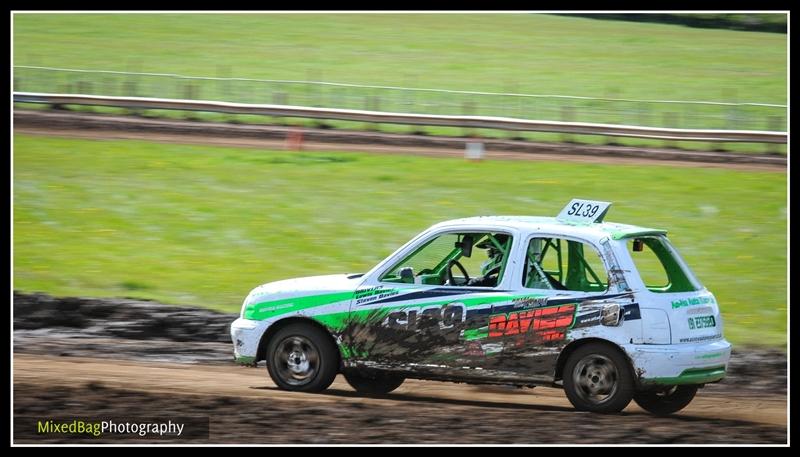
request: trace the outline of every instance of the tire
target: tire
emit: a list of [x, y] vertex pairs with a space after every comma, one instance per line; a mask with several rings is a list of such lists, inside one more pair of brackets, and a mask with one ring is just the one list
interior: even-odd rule
[[339, 369], [339, 355], [338, 350], [329, 334], [321, 329], [309, 324], [298, 323], [288, 325], [275, 333], [267, 345], [267, 369], [271, 378], [279, 388], [284, 390], [308, 392], [320, 392], [329, 387], [333, 381]]
[[634, 401], [643, 409], [655, 415], [662, 416], [668, 415], [676, 412], [686, 407], [692, 401], [696, 394], [698, 389], [698, 385], [679, 385], [677, 386], [672, 386], [662, 390], [649, 390], [637, 392], [633, 396]]
[[381, 395], [390, 393], [399, 387], [405, 381], [404, 377], [388, 373], [380, 372], [367, 374], [351, 371], [345, 371], [344, 376], [349, 385], [354, 388], [357, 392], [366, 394]]
[[622, 411], [630, 402], [634, 393], [634, 382], [631, 369], [627, 359], [621, 352], [614, 347], [607, 344], [597, 343], [590, 343], [575, 350], [569, 357], [565, 365], [563, 376], [563, 383], [566, 395], [576, 410], [600, 413], [616, 413]]

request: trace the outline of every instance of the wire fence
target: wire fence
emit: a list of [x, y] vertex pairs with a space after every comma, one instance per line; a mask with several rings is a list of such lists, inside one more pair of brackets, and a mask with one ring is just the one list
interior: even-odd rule
[[602, 123], [654, 127], [741, 130], [787, 131], [787, 105], [767, 103], [629, 99], [618, 97], [587, 97], [563, 95], [484, 92], [353, 84], [312, 81], [190, 76], [173, 74], [72, 69], [34, 66], [14, 66], [14, 92], [29, 92], [166, 98], [301, 106], [440, 115], [494, 116], [553, 121]]

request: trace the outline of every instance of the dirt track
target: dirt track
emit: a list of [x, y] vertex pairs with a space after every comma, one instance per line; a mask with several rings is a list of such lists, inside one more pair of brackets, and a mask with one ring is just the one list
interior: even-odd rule
[[[559, 389], [546, 388], [522, 389], [408, 380], [396, 392], [384, 397], [366, 397], [356, 394], [340, 377], [323, 395], [278, 391], [267, 375], [263, 362], [256, 368], [234, 366], [226, 326], [232, 315], [136, 300], [108, 299], [56, 298], [41, 294], [15, 294], [14, 301], [14, 435], [16, 443], [73, 442], [62, 436], [36, 436], [33, 428], [18, 421], [21, 417], [54, 418], [117, 416], [209, 416], [212, 443], [786, 443], [786, 358], [780, 351], [740, 350], [734, 354], [729, 375], [722, 383], [705, 386], [688, 408], [669, 418], [652, 417], [632, 403], [622, 414], [608, 416], [576, 412]], [[89, 442], [119, 442], [119, 438], [93, 439]], [[147, 440], [133, 437], [128, 442], [141, 443]]]
[[[241, 147], [278, 150], [288, 149], [287, 137], [293, 128], [281, 126], [232, 124], [119, 116], [97, 115], [85, 113], [14, 110], [14, 129], [16, 133], [90, 139], [131, 139], [172, 143]], [[641, 164], [786, 172], [787, 160], [786, 156], [748, 154], [600, 145], [587, 145], [571, 143], [546, 143], [493, 139], [480, 139], [486, 146], [485, 158], [496, 160], [534, 160], [641, 165]], [[303, 135], [302, 149], [310, 151], [354, 151], [385, 154], [398, 154], [463, 158], [465, 142], [475, 140], [453, 137], [431, 137], [415, 135], [374, 132], [305, 128]]]
[[[408, 380], [398, 391], [383, 398], [359, 397], [340, 377], [324, 394], [304, 394], [277, 390], [263, 368], [115, 361], [104, 359], [17, 355], [14, 363], [15, 415], [61, 417], [91, 414], [96, 415], [156, 414], [182, 416], [192, 415], [211, 416], [210, 442], [227, 443], [654, 443], [778, 443], [786, 441], [786, 402], [782, 396], [741, 397], [702, 391], [688, 408], [672, 417], [656, 419], [632, 404], [621, 414], [608, 416], [575, 412], [559, 389], [541, 388], [521, 390]], [[14, 431], [18, 442], [40, 442], [28, 429]]]

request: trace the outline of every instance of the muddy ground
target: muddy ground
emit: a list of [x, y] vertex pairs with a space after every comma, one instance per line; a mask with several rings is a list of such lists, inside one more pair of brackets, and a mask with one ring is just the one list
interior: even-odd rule
[[[302, 394], [277, 390], [262, 365], [254, 368], [234, 366], [227, 331], [235, 315], [139, 300], [75, 298], [55, 298], [42, 294], [14, 294], [14, 435], [15, 443], [75, 442], [64, 436], [40, 436], [25, 418], [124, 417], [189, 416], [209, 419], [211, 436], [190, 442], [231, 443], [746, 443], [786, 443], [786, 354], [776, 349], [735, 348], [727, 379], [702, 389], [690, 407], [668, 418], [655, 418], [632, 404], [622, 414], [605, 416], [574, 411], [560, 390], [549, 388], [521, 389], [409, 380], [395, 393], [382, 397], [367, 397], [357, 394], [340, 378], [323, 394]], [[84, 438], [84, 442], [166, 442], [152, 438], [107, 436], [99, 438]]]
[[[301, 145], [288, 141], [291, 132], [297, 132], [295, 127], [272, 125], [240, 124], [169, 119], [156, 119], [133, 116], [104, 115], [65, 111], [16, 110], [14, 112], [14, 131], [18, 133], [89, 139], [132, 139], [173, 143], [209, 145], [279, 150], [300, 148], [310, 151], [354, 151], [383, 154], [422, 155], [426, 156], [463, 158], [466, 144], [477, 139], [466, 137], [426, 136], [409, 134], [333, 129], [303, 128]], [[567, 142], [553, 143], [481, 138], [485, 148], [485, 158], [491, 160], [537, 160], [623, 164], [667, 164], [674, 166], [716, 168], [786, 172], [787, 156], [778, 154], [747, 154], [713, 151], [692, 151], [664, 148], [623, 146], [614, 144], [594, 145]]]

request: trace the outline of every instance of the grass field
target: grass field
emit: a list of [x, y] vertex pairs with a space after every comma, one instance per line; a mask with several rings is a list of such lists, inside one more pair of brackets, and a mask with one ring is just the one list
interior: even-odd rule
[[161, 144], [133, 141], [90, 141], [14, 135], [14, 288], [63, 295], [140, 297], [236, 312], [248, 289], [262, 282], [305, 275], [365, 271], [429, 225], [454, 217], [499, 214], [555, 215], [573, 196], [614, 201], [608, 220], [670, 229], [671, 238], [704, 284], [717, 295], [726, 318], [726, 334], [736, 343], [783, 345], [786, 341], [787, 291], [786, 173], [655, 166], [620, 166], [530, 161], [468, 162], [458, 159], [340, 153], [293, 153], [246, 149]]
[[[676, 25], [638, 23], [538, 14], [18, 14], [14, 16], [14, 64], [58, 67], [290, 80], [319, 80], [363, 84], [481, 91], [646, 99], [734, 101], [786, 104], [787, 40], [784, 34], [697, 29]], [[517, 98], [280, 83], [228, 82], [152, 77], [51, 72], [19, 68], [14, 71], [15, 90], [222, 100], [249, 103], [272, 103], [456, 115], [480, 115], [683, 128], [779, 130], [786, 129], [786, 109], [772, 107], [668, 104], [547, 98]], [[786, 146], [711, 143], [677, 143], [684, 149], [786, 153]], [[560, 134], [486, 131], [487, 137], [515, 136], [534, 141], [562, 141]], [[383, 125], [378, 128], [387, 131], [421, 131], [435, 135], [461, 135], [461, 129]], [[658, 147], [664, 142], [628, 138], [614, 140], [629, 146]], [[327, 120], [329, 127], [364, 129], [364, 124]], [[580, 143], [606, 142], [601, 137], [574, 137]], [[228, 120], [233, 116], [196, 113], [191, 116]], [[318, 121], [298, 120], [300, 125], [314, 125]], [[259, 116], [258, 123], [277, 121]], [[188, 115], [159, 112], [158, 116]]]
[[700, 100], [730, 98], [729, 89], [742, 101], [786, 104], [787, 36], [782, 34], [696, 29], [681, 26], [611, 21], [538, 14], [233, 14], [15, 14], [14, 19], [14, 63], [75, 68], [150, 71], [213, 77], [224, 66], [231, 76], [285, 79], [319, 79], [351, 83], [405, 85], [451, 89], [603, 96], [609, 90], [628, 97]]

